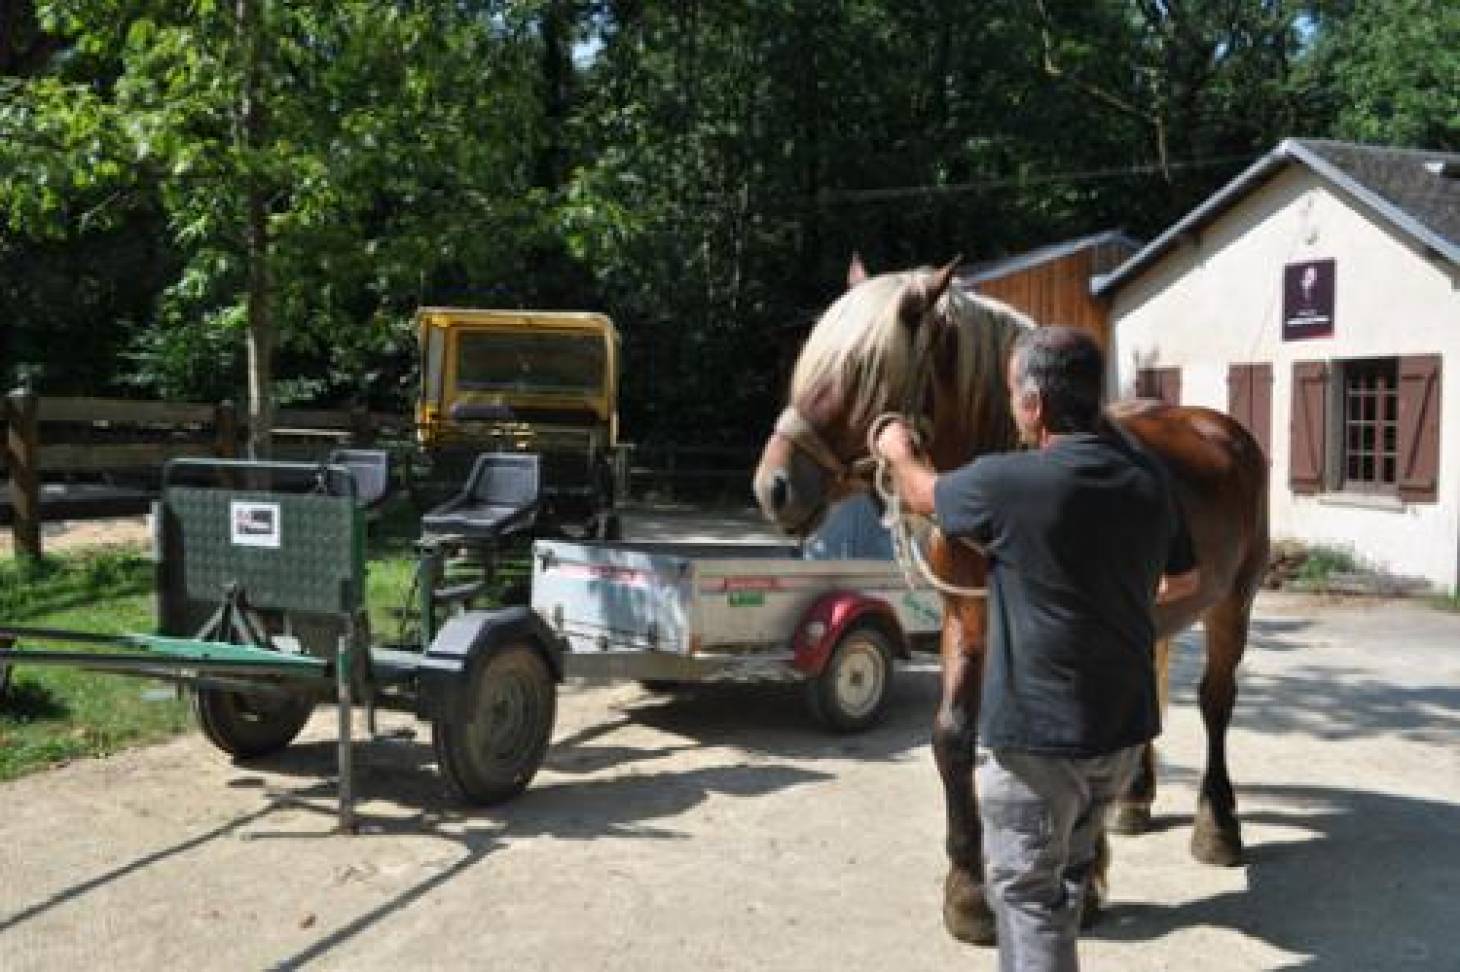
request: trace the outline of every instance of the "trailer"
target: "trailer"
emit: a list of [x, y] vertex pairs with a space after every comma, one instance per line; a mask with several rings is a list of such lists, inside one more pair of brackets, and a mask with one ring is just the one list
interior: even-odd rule
[[[419, 545], [410, 622], [415, 637], [394, 641], [372, 638], [366, 601], [365, 512], [387, 492], [386, 453], [356, 450], [326, 464], [179, 459], [166, 465], [154, 515], [158, 631], [118, 635], [0, 625], [0, 675], [23, 665], [67, 666], [174, 682], [190, 690], [198, 726], [211, 744], [239, 760], [267, 756], [291, 744], [321, 702], [337, 707], [338, 812], [341, 830], [353, 831], [354, 711], [362, 705], [372, 731], [376, 709], [407, 711], [429, 722], [439, 769], [466, 801], [479, 804], [501, 803], [526, 787], [542, 762], [555, 720], [556, 684], [563, 676], [563, 643], [524, 605], [477, 611], [470, 605], [485, 590], [485, 577], [461, 586], [446, 583], [444, 567], [454, 538], [426, 536]], [[503, 454], [482, 460], [483, 504], [467, 511], [449, 510], [442, 517], [483, 550], [532, 524], [537, 502], [537, 456]]]
[[941, 605], [934, 590], [909, 587], [895, 562], [880, 559], [806, 560], [797, 547], [774, 545], [599, 544], [541, 540], [533, 547], [532, 608], [565, 646], [564, 671], [567, 677], [635, 679], [654, 687], [698, 682], [771, 680], [805, 682], [810, 709], [832, 730], [847, 732], [866, 730], [883, 716], [897, 660], [908, 660], [914, 651], [935, 649], [941, 625]]
[[[805, 681], [813, 710], [835, 731], [870, 728], [885, 709], [895, 661], [936, 640], [941, 612], [933, 591], [909, 588], [890, 560], [811, 560], [792, 547], [582, 543], [540, 540], [532, 546], [531, 603], [479, 610], [500, 547], [531, 536], [541, 505], [541, 457], [528, 453], [483, 453], [461, 495], [423, 518], [408, 625], [413, 635], [391, 640], [372, 635], [366, 598], [365, 513], [385, 496], [390, 477], [385, 452], [343, 451], [327, 464], [178, 459], [165, 466], [155, 516], [157, 631], [118, 635], [12, 626], [0, 622], [0, 692], [13, 665], [57, 665], [170, 681], [189, 690], [201, 732], [219, 749], [240, 761], [271, 755], [290, 745], [321, 703], [337, 708], [338, 811], [341, 831], [354, 831], [354, 710], [362, 706], [372, 735], [377, 709], [410, 712], [429, 723], [438, 767], [464, 800], [492, 805], [521, 793], [541, 766], [554, 728], [557, 685], [567, 677], [632, 678], [651, 684], [760, 679]], [[480, 574], [465, 584], [450, 581], [447, 563], [464, 550]]]

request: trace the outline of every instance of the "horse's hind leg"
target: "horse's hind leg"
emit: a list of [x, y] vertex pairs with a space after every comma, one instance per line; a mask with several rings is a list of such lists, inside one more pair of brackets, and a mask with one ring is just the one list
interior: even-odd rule
[[[1154, 743], [1147, 743], [1143, 748], [1140, 762], [1120, 799], [1113, 805], [1107, 827], [1111, 832], [1128, 835], [1143, 834], [1151, 828], [1151, 809], [1156, 793], [1157, 782], [1156, 769], [1156, 753]], [[1164, 717], [1169, 695], [1169, 663], [1172, 643], [1171, 639], [1160, 639], [1155, 646], [1155, 663], [1160, 709]]]
[[1242, 863], [1243, 847], [1234, 791], [1228, 772], [1226, 757], [1226, 736], [1237, 694], [1236, 672], [1244, 651], [1249, 627], [1252, 598], [1251, 592], [1234, 591], [1204, 614], [1207, 655], [1205, 670], [1199, 689], [1199, 701], [1208, 741], [1207, 767], [1202, 782], [1191, 843], [1192, 855], [1202, 862], [1220, 866], [1232, 866]]
[[946, 928], [954, 938], [973, 944], [988, 945], [995, 941], [995, 920], [983, 893], [982, 835], [974, 788], [974, 757], [982, 659], [977, 655], [963, 654], [959, 626], [955, 623], [944, 630], [942, 694], [933, 732], [932, 747], [944, 790], [947, 819], [946, 848], [950, 866], [945, 882], [943, 915]]

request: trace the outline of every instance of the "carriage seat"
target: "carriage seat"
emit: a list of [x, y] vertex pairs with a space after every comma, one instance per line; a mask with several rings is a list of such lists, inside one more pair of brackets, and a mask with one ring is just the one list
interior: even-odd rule
[[328, 465], [345, 467], [351, 472], [355, 483], [357, 507], [368, 511], [375, 509], [389, 496], [390, 487], [389, 453], [384, 450], [374, 450], [341, 448], [332, 451], [327, 458]]
[[477, 457], [464, 488], [452, 499], [422, 516], [423, 533], [471, 540], [492, 541], [530, 529], [536, 523], [541, 493], [541, 457], [534, 453], [483, 453]]

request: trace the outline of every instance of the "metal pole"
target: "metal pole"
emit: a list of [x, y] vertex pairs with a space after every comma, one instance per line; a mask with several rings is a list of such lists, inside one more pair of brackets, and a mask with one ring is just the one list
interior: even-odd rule
[[338, 738], [339, 814], [339, 828], [342, 833], [353, 834], [356, 830], [353, 801], [351, 662], [355, 623], [351, 617], [338, 642], [336, 671], [337, 675]]

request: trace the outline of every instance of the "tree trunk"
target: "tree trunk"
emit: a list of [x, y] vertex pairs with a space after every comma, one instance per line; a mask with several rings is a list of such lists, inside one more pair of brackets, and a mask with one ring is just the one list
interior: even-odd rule
[[270, 291], [268, 219], [266, 189], [258, 167], [265, 136], [265, 122], [262, 85], [263, 0], [237, 0], [239, 40], [244, 62], [239, 128], [246, 169], [246, 193], [245, 260], [247, 268], [246, 314], [247, 320], [248, 418], [248, 453], [251, 458], [266, 459], [271, 455], [271, 432], [273, 423], [272, 362], [275, 339], [269, 303]]

